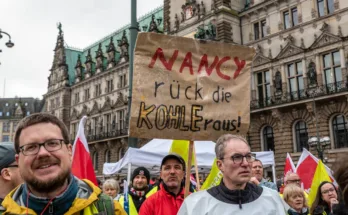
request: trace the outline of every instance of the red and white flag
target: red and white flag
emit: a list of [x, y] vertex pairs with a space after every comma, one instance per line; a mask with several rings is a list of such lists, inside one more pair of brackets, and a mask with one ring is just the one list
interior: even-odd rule
[[285, 162], [284, 173], [284, 177], [289, 173], [294, 173], [296, 169], [293, 162], [291, 157], [289, 153], [287, 153], [286, 161]]
[[72, 174], [81, 179], [87, 179], [94, 183], [94, 184], [98, 186], [97, 180], [96, 177], [93, 166], [92, 159], [91, 159], [88, 146], [84, 131], [84, 125], [87, 118], [87, 116], [83, 116], [79, 123], [78, 131], [74, 142], [73, 149]]
[[[312, 182], [318, 163], [319, 159], [317, 158], [307, 150], [308, 149], [303, 148], [303, 151], [300, 157], [296, 168], [296, 172], [299, 176], [300, 177], [303, 184], [303, 188], [306, 190], [310, 190]], [[330, 177], [331, 180], [336, 184], [337, 184], [333, 176], [333, 171], [325, 165], [325, 168]]]

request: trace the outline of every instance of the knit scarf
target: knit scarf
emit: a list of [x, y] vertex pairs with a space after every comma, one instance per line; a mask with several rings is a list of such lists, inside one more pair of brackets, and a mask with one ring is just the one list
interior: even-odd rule
[[[69, 180], [69, 184], [66, 190], [61, 194], [55, 198], [47, 209], [45, 210], [44, 215], [63, 214], [64, 214], [69, 210], [72, 205], [73, 202], [76, 197], [78, 190], [78, 181], [71, 175]], [[38, 214], [41, 214], [44, 209], [47, 205], [49, 203], [50, 199], [47, 198], [37, 197], [30, 193], [28, 203], [27, 207], [33, 210]], [[25, 204], [27, 204], [28, 189], [27, 184], [24, 184], [24, 187], [22, 195], [22, 199]]]
[[135, 196], [141, 197], [145, 196], [145, 191], [139, 191], [135, 190], [132, 186], [132, 188], [130, 188], [130, 192]]

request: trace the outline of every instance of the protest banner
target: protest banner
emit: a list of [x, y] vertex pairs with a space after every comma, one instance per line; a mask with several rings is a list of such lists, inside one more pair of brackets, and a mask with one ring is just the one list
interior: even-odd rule
[[139, 33], [136, 44], [135, 52], [130, 125], [130, 136], [142, 138], [157, 138], [183, 140], [215, 140], [224, 133], [245, 134], [249, 128], [250, 114], [250, 67], [255, 52], [253, 48], [210, 41], [203, 41], [180, 37], [149, 33]]

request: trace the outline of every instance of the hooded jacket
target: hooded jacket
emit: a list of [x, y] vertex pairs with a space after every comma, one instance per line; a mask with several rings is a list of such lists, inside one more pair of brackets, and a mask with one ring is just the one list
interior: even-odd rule
[[227, 215], [231, 214], [236, 215], [256, 215], [260, 214], [267, 215], [285, 215], [285, 209], [281, 199], [277, 192], [266, 187], [262, 187], [249, 183], [247, 183], [244, 190], [229, 190], [224, 184], [222, 180], [220, 185], [207, 190], [194, 193], [187, 197], [179, 210], [178, 215], [194, 215], [198, 214], [211, 215]]
[[[76, 178], [78, 185], [78, 190], [77, 195], [70, 208], [65, 214], [68, 215], [81, 215], [79, 214], [88, 215], [99, 214], [97, 207], [95, 203], [97, 202], [98, 198], [101, 194], [101, 190], [91, 182], [87, 180], [80, 180]], [[5, 198], [2, 204], [5, 211], [1, 214], [19, 214], [38, 215], [31, 209], [26, 207], [26, 203], [22, 199], [23, 192], [24, 188], [24, 183], [9, 193]], [[127, 215], [121, 206], [117, 201], [113, 201], [114, 205], [114, 215]]]

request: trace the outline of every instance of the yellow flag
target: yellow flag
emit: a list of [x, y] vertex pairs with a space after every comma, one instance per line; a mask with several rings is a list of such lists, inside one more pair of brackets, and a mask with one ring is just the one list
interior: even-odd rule
[[[186, 165], [187, 167], [188, 156], [189, 144], [190, 142], [186, 140], [173, 140], [169, 153], [175, 153], [179, 155], [185, 160]], [[192, 160], [191, 164], [194, 165], [194, 151], [192, 154]], [[189, 167], [188, 169], [190, 169]]]
[[324, 165], [321, 160], [319, 160], [312, 182], [308, 198], [308, 204], [310, 208], [313, 203], [317, 194], [317, 193], [320, 183], [324, 182], [322, 181], [327, 181], [331, 182], [331, 180], [326, 170]]
[[213, 162], [211, 170], [207, 178], [203, 184], [200, 190], [205, 190], [218, 185], [220, 184], [222, 178], [222, 174], [218, 167], [216, 163], [216, 157]]

